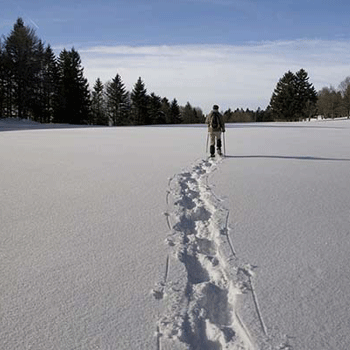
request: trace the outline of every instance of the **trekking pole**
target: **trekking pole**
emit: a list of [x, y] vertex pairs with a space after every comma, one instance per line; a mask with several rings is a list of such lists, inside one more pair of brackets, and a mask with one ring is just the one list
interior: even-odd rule
[[226, 156], [226, 152], [225, 137], [225, 132], [223, 132], [223, 144], [224, 152], [224, 156]]
[[206, 155], [208, 152], [208, 145], [209, 133], [207, 133], [206, 146]]

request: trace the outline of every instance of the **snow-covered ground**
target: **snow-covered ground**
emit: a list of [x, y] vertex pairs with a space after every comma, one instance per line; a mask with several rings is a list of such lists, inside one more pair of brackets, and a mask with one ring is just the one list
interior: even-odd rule
[[346, 349], [350, 347], [349, 253], [350, 249], [350, 121], [317, 121], [301, 123], [236, 124], [226, 127], [226, 158], [207, 161], [205, 154], [206, 130], [203, 126], [47, 129], [0, 120], [0, 131], [0, 218], [1, 222], [0, 347], [4, 349], [235, 349]]

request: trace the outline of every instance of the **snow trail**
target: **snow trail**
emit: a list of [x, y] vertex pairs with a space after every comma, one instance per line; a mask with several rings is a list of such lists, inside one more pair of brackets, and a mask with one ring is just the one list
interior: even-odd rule
[[185, 171], [172, 177], [169, 181], [169, 188], [166, 195], [168, 210], [165, 214], [168, 227], [171, 231], [167, 238], [170, 251], [166, 259], [164, 280], [159, 283], [153, 291], [154, 297], [160, 300], [164, 300], [164, 313], [157, 326], [157, 350], [172, 349], [238, 349], [251, 350], [256, 348], [251, 336], [238, 315], [236, 308], [236, 296], [242, 293], [242, 283], [237, 283], [242, 269], [234, 269], [228, 261], [236, 258], [236, 254], [228, 234], [228, 210], [223, 207], [220, 199], [215, 196], [208, 183], [208, 177], [216, 170], [218, 165], [223, 160], [201, 160], [194, 165], [190, 171]]

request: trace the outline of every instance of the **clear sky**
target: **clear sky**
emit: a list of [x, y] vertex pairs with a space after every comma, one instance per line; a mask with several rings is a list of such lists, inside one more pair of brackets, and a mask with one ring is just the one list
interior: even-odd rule
[[149, 93], [154, 92], [162, 97], [177, 98], [180, 104], [190, 101], [192, 105], [202, 107], [205, 113], [215, 102], [225, 109], [266, 107], [277, 82], [287, 70], [296, 71], [305, 68], [317, 90], [331, 84], [336, 86], [350, 74], [350, 0], [319, 1], [313, 0], [287, 0], [283, 1], [261, 0], [91, 0], [82, 1], [50, 0], [43, 1], [23, 0], [0, 0], [0, 34], [8, 35], [17, 18], [22, 17], [26, 24], [34, 28], [39, 38], [54, 48], [57, 54], [63, 48], [69, 49], [74, 46], [80, 53], [85, 74], [92, 86], [98, 76], [104, 83], [119, 73], [128, 89], [131, 89], [140, 75], [144, 81]]

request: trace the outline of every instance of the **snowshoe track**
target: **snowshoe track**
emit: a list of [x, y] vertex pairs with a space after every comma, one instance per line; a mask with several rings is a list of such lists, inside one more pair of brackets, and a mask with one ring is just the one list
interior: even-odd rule
[[241, 286], [233, 281], [238, 280], [237, 270], [230, 267], [228, 259], [234, 259], [236, 254], [228, 234], [228, 212], [222, 205], [220, 200], [212, 192], [208, 182], [208, 177], [217, 167], [221, 160], [201, 160], [195, 164], [190, 171], [185, 171], [172, 177], [169, 181], [169, 188], [166, 195], [168, 210], [165, 214], [170, 233], [167, 238], [169, 253], [166, 260], [166, 265], [164, 278], [153, 291], [154, 297], [164, 302], [164, 313], [157, 325], [157, 350], [172, 349], [189, 349], [193, 350], [218, 349], [239, 349], [246, 350], [255, 349], [249, 333], [235, 310], [236, 296], [241, 293]]

